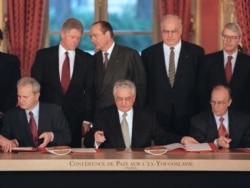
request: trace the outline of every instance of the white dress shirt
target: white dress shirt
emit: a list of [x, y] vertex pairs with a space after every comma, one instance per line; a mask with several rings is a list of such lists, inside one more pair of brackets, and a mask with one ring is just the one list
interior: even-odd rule
[[238, 51], [237, 51], [231, 55], [229, 55], [224, 51], [223, 50], [224, 60], [224, 69], [228, 60], [228, 56], [232, 56], [234, 58], [231, 59], [232, 67], [232, 73], [233, 73], [236, 61], [236, 59]]
[[[169, 66], [170, 50], [170, 46], [166, 45], [168, 44], [163, 43], [164, 57], [165, 63], [167, 74], [169, 74]], [[175, 45], [177, 46], [174, 46], [174, 50], [175, 58], [174, 56], [175, 64], [175, 71], [177, 70], [178, 62], [179, 57], [181, 48], [181, 40], [180, 42]]]
[[67, 50], [63, 48], [61, 44], [59, 46], [59, 73], [60, 79], [61, 81], [62, 67], [66, 56], [65, 52], [68, 52], [68, 54], [70, 62], [70, 78], [72, 78], [72, 76], [74, 68], [75, 55], [75, 51], [73, 50]]

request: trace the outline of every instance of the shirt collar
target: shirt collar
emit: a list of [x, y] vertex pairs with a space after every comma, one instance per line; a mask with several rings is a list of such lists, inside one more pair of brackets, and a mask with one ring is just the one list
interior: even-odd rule
[[[174, 46], [173, 46], [175, 51], [180, 51], [181, 45], [181, 40]], [[165, 43], [163, 41], [163, 45], [165, 49], [166, 48], [170, 50], [170, 46], [169, 46]]]
[[223, 116], [218, 116], [214, 114], [214, 116], [216, 119], [217, 120], [218, 120], [222, 117], [225, 119], [228, 117], [228, 109], [225, 114]]
[[75, 53], [75, 50], [66, 50], [60, 43], [59, 48], [59, 57], [61, 56], [65, 56], [64, 55], [66, 51], [70, 54], [68, 55], [73, 54]]
[[[127, 117], [130, 116], [132, 117], [133, 112], [133, 108], [130, 109], [130, 110], [125, 113], [127, 113]], [[123, 112], [118, 109], [119, 117], [123, 117], [122, 116], [124, 112]]]
[[39, 105], [40, 107], [39, 101], [34, 108], [30, 110], [25, 110], [27, 115], [29, 115], [29, 112], [32, 111], [32, 112], [34, 115], [34, 116], [38, 117], [39, 111]]
[[109, 49], [106, 51], [103, 51], [103, 54], [106, 52], [109, 54], [109, 57], [112, 52], [115, 44], [115, 42], [113, 42]]
[[238, 53], [237, 49], [232, 55], [230, 55], [223, 50], [223, 53], [224, 57], [226, 60], [227, 62], [227, 57], [230, 56], [234, 57], [233, 58], [233, 61], [235, 61]]

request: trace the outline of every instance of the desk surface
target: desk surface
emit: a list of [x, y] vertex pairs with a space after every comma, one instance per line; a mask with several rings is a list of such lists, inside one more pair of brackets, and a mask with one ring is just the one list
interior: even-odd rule
[[132, 151], [126, 150], [122, 151], [111, 149], [106, 149], [93, 153], [73, 153], [66, 155], [59, 156], [48, 153], [34, 152], [4, 153], [0, 153], [0, 171], [105, 171], [139, 171], [137, 170], [146, 171], [244, 171], [250, 171], [250, 153], [239, 152], [235, 151], [203, 152], [199, 153], [189, 152], [170, 152], [163, 155], [153, 155], [147, 154], [142, 150]]

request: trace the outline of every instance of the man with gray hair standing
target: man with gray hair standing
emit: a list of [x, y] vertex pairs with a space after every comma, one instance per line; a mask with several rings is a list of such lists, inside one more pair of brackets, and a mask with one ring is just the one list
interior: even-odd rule
[[210, 94], [214, 86], [219, 85], [224, 85], [228, 86], [231, 90], [232, 103], [229, 108], [235, 110], [250, 113], [250, 56], [243, 53], [239, 51], [238, 46], [241, 42], [242, 38], [242, 33], [241, 29], [237, 23], [227, 23], [224, 27], [221, 33], [221, 38], [223, 46], [222, 50], [214, 53], [208, 54], [205, 57], [204, 62], [201, 63], [201, 68], [199, 72], [198, 85], [199, 96], [200, 102], [200, 110], [202, 111], [210, 108]]
[[147, 48], [142, 51], [142, 60], [145, 65], [147, 81], [147, 104], [149, 109], [154, 110], [159, 121], [165, 130], [184, 136], [188, 134], [190, 129], [190, 118], [197, 113], [198, 109], [197, 83], [198, 69], [201, 62], [204, 56], [204, 50], [199, 46], [185, 41], [181, 39], [183, 26], [180, 18], [176, 15], [167, 15], [162, 18], [160, 26], [161, 30], [162, 41]]

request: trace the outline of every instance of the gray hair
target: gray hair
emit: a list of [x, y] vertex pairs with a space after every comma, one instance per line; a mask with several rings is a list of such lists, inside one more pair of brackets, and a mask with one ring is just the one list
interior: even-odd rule
[[77, 19], [73, 18], [69, 18], [63, 23], [62, 30], [67, 31], [72, 30], [70, 29], [75, 29], [79, 30], [82, 34], [84, 30], [82, 23]]
[[22, 77], [22, 78], [18, 80], [17, 85], [17, 87], [21, 86], [25, 86], [29, 84], [33, 85], [32, 86], [32, 89], [33, 93], [39, 93], [40, 91], [40, 86], [39, 82], [35, 79], [31, 77]]
[[135, 96], [136, 94], [136, 88], [135, 84], [131, 81], [129, 80], [124, 79], [120, 80], [117, 80], [114, 84], [113, 91], [113, 95], [115, 96], [117, 88], [128, 88], [132, 89], [132, 92]]
[[237, 23], [227, 23], [224, 27], [221, 34], [223, 35], [223, 33], [226, 28], [234, 32], [238, 33], [238, 36], [241, 37], [242, 35], [242, 31], [240, 27]]
[[182, 29], [182, 27], [183, 27], [181, 18], [177, 15], [172, 14], [168, 14], [164, 16], [161, 18], [161, 24], [166, 20], [170, 18], [176, 19], [179, 23], [180, 28]]

